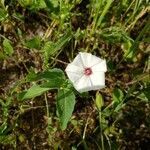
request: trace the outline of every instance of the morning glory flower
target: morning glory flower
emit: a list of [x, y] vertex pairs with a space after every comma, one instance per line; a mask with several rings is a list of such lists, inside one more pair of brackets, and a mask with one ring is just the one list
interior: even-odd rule
[[84, 92], [93, 90], [97, 90], [102, 88], [105, 87], [105, 73], [107, 70], [106, 61], [89, 53], [83, 52], [79, 52], [79, 53], [72, 62], [67, 65], [66, 70], [65, 70], [69, 79], [70, 79], [74, 86], [77, 91], [81, 93]]

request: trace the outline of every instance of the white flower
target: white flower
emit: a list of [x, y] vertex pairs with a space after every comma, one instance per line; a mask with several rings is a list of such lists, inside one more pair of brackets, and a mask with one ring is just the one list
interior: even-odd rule
[[105, 73], [107, 70], [106, 61], [95, 56], [89, 53], [81, 52], [75, 57], [75, 58], [72, 63], [69, 63], [65, 71], [66, 71], [67, 75], [72, 82], [76, 90], [81, 93], [84, 92], [93, 90], [97, 90], [102, 88], [105, 87]]

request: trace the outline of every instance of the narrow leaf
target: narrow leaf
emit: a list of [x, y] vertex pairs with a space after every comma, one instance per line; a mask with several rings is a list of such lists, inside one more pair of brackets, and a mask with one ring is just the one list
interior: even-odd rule
[[60, 38], [56, 43], [52, 42], [53, 41], [46, 42], [43, 48], [45, 55], [45, 56], [48, 60], [49, 56], [53, 56], [54, 55], [61, 49], [62, 49], [62, 48], [65, 44], [69, 42], [72, 36], [72, 35], [69, 31], [69, 33]]
[[19, 94], [18, 98], [22, 100], [27, 99], [33, 98], [37, 96], [39, 96], [50, 89], [51, 88], [43, 87], [42, 87], [38, 85], [35, 85], [33, 86], [26, 91], [23, 92]]
[[9, 40], [8, 39], [4, 39], [3, 43], [4, 51], [7, 55], [11, 56], [12, 55], [14, 51], [12, 46]]
[[30, 48], [33, 49], [31, 48], [39, 49], [41, 44], [41, 39], [38, 37], [34, 37], [34, 38], [26, 40], [26, 42], [24, 43], [26, 47]]
[[1, 8], [0, 9], [0, 22], [6, 19], [8, 15], [6, 11], [7, 10], [5, 10]]
[[113, 1], [112, 0], [108, 0], [107, 3], [104, 8], [97, 22], [97, 27], [100, 26], [106, 14], [107, 12], [108, 14], [108, 11]]
[[54, 0], [52, 1], [48, 0], [44, 0], [46, 5], [50, 12], [58, 13], [59, 11], [59, 7], [58, 0]]
[[124, 96], [123, 92], [118, 88], [115, 88], [113, 92], [113, 101], [118, 103], [122, 101]]

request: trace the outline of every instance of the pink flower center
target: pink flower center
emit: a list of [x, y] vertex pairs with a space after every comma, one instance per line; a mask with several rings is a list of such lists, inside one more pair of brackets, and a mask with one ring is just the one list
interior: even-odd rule
[[90, 68], [85, 68], [84, 70], [84, 74], [87, 76], [91, 75], [92, 73], [92, 69]]

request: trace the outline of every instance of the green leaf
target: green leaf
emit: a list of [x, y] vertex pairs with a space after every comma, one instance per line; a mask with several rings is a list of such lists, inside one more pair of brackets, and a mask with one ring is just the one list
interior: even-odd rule
[[51, 88], [46, 87], [42, 87], [38, 85], [35, 85], [33, 86], [26, 91], [23, 92], [18, 95], [18, 98], [21, 100], [33, 98], [37, 96], [39, 96], [50, 89]]
[[131, 51], [132, 43], [134, 42], [132, 42], [128, 40], [127, 42], [126, 40], [126, 42], [121, 45], [123, 46], [121, 46], [124, 52], [124, 58], [127, 59], [132, 59], [134, 55], [132, 54], [134, 54], [132, 50]]
[[33, 37], [35, 38], [30, 39], [25, 42], [25, 46], [32, 49], [35, 48], [35, 49], [39, 49], [41, 44], [41, 41], [39, 37]]
[[122, 91], [118, 88], [115, 88], [113, 92], [113, 101], [119, 103], [123, 100], [124, 95]]
[[150, 91], [149, 93], [150, 89], [150, 86], [146, 88], [143, 92], [146, 97], [149, 102], [150, 100]]
[[5, 10], [1, 8], [0, 9], [0, 22], [6, 19], [8, 15], [6, 10]]
[[102, 95], [98, 92], [96, 94], [96, 105], [99, 110], [101, 110], [101, 108], [104, 104]]
[[53, 69], [47, 70], [41, 73], [36, 74], [33, 72], [31, 72], [27, 75], [26, 80], [29, 82], [41, 80], [45, 80], [51, 82], [53, 84], [58, 86], [58, 85], [60, 86], [64, 81], [65, 77], [64, 72], [60, 69], [55, 68]]
[[148, 101], [146, 102], [150, 101], [150, 91], [149, 93], [150, 89], [150, 86], [148, 85], [149, 86], [143, 89], [143, 90], [138, 93], [137, 98], [142, 99], [140, 100]]
[[0, 61], [5, 59], [6, 57], [4, 53], [5, 52], [0, 51]]
[[4, 51], [7, 55], [11, 56], [14, 52], [13, 48], [10, 42], [10, 40], [6, 39], [4, 39], [3, 44]]
[[51, 0], [44, 0], [47, 7], [50, 11], [51, 12], [58, 13], [59, 11], [59, 1], [57, 0], [49, 1]]
[[140, 99], [148, 102], [149, 100], [144, 92], [141, 93], [136, 97]]
[[112, 26], [114, 27], [104, 28], [103, 30], [100, 34], [102, 38], [106, 41], [110, 43], [115, 43], [113, 44], [120, 43], [128, 43], [128, 48], [130, 47], [130, 43], [131, 45], [134, 41], [125, 31], [125, 29], [119, 26]]
[[46, 5], [44, 0], [35, 0], [37, 1], [33, 1], [33, 3], [31, 7], [31, 9], [42, 9], [46, 8]]
[[53, 89], [57, 89], [61, 88], [61, 87], [63, 83], [63, 81], [56, 80], [52, 80], [52, 81], [49, 82], [49, 81], [42, 84], [42, 87]]
[[3, 123], [0, 127], [0, 135], [2, 135], [4, 133], [7, 128], [7, 122], [6, 121], [4, 122]]
[[144, 35], [145, 37], [145, 32], [146, 34], [149, 30], [150, 19], [148, 19], [146, 23], [145, 24], [145, 25], [141, 31], [140, 31], [138, 36], [137, 36], [135, 40], [132, 44], [133, 45], [129, 46], [129, 48], [127, 52], [128, 52], [125, 56], [130, 58], [130, 60], [134, 60], [133, 59], [138, 51], [140, 49], [138, 48], [139, 46], [140, 41], [144, 40], [142, 39]]
[[19, 0], [20, 5], [23, 7], [27, 7], [32, 10], [42, 9], [46, 7], [46, 5], [44, 1], [45, 0]]
[[0, 135], [0, 143], [5, 145], [8, 144], [10, 145], [11, 143], [13, 145], [14, 144], [16, 140], [16, 136], [12, 134], [8, 134], [10, 135]]
[[111, 0], [107, 0], [107, 3], [104, 8], [99, 18], [98, 19], [96, 27], [97, 25], [97, 27], [101, 25], [102, 22], [105, 17], [106, 13], [108, 13], [108, 11], [113, 1]]
[[22, 7], [26, 7], [27, 6], [32, 5], [32, 0], [20, 0], [18, 1]]
[[51, 41], [46, 42], [43, 48], [43, 50], [45, 54], [46, 59], [48, 60], [50, 56], [52, 56], [56, 54], [56, 52], [57, 54], [59, 50], [62, 49], [65, 44], [69, 42], [72, 36], [72, 35], [70, 32], [68, 33], [62, 37], [55, 43]]
[[63, 130], [65, 130], [67, 126], [67, 124], [68, 122], [71, 117], [72, 113], [74, 109], [75, 103], [75, 96], [73, 92], [69, 89], [61, 89], [58, 91], [57, 98], [57, 110], [60, 121], [62, 131]]
[[116, 66], [113, 61], [109, 60], [107, 63], [107, 65], [109, 72], [113, 72], [111, 73], [115, 72], [116, 68]]
[[26, 91], [23, 92], [18, 95], [18, 98], [22, 100], [25, 99], [33, 98], [34, 97], [38, 96], [51, 89], [57, 89], [61, 88], [61, 87], [65, 81], [65, 76], [63, 71], [59, 69], [55, 68], [53, 69], [44, 71], [44, 72], [36, 74], [32, 71], [27, 75], [26, 80], [27, 82], [40, 81], [40, 80], [45, 81], [45, 82], [40, 85], [35, 85], [30, 88]]

